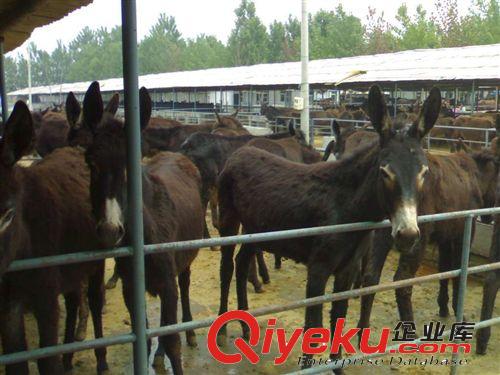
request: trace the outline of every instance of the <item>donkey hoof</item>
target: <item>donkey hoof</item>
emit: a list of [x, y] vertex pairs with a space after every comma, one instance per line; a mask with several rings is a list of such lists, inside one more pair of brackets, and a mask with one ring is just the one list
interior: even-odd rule
[[110, 373], [109, 368], [107, 363], [103, 363], [105, 364], [99, 365], [97, 367], [97, 374], [100, 375], [105, 375]]
[[79, 328], [75, 334], [75, 341], [84, 341], [86, 338], [86, 333], [87, 335], [86, 329], [80, 328]]
[[448, 308], [444, 309], [445, 308], [441, 309], [441, 307], [439, 311], [439, 316], [443, 318], [448, 317], [449, 315], [449, 310]]
[[154, 356], [152, 367], [157, 371], [155, 372], [160, 372], [165, 373], [166, 371], [164, 360], [164, 356], [162, 355], [158, 355], [160, 356]]
[[193, 347], [197, 347], [197, 345], [196, 336], [194, 332], [187, 331], [189, 332], [186, 333], [186, 339], [188, 346]]
[[225, 334], [219, 334], [217, 337], [217, 343], [219, 347], [225, 346], [227, 341], [227, 338]]
[[262, 280], [264, 284], [269, 284], [271, 282], [269, 278], [264, 279]]
[[106, 289], [114, 289], [116, 287], [117, 283], [117, 281], [111, 279], [106, 283], [105, 288]]
[[264, 290], [262, 286], [262, 284], [257, 284], [259, 285], [254, 285], [255, 294], [256, 293], [258, 293], [259, 294], [264, 292]]
[[477, 342], [476, 347], [476, 354], [481, 355], [485, 355], [487, 351], [487, 343], [479, 342]]

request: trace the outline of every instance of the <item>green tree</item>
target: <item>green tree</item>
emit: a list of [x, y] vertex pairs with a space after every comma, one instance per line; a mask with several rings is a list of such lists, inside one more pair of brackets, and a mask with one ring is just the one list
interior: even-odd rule
[[417, 6], [415, 15], [413, 18], [408, 15], [408, 9], [405, 3], [397, 10], [396, 20], [400, 23], [400, 27], [395, 28], [396, 35], [398, 36], [398, 49], [403, 50], [423, 48], [437, 48], [440, 46], [440, 42], [437, 27], [433, 20], [428, 18], [426, 12], [421, 5]]
[[394, 32], [394, 26], [391, 25], [385, 20], [383, 12], [379, 14], [377, 13], [376, 9], [369, 7], [368, 11], [366, 31], [365, 30], [366, 48], [366, 54], [372, 54], [392, 52], [398, 50], [398, 45], [396, 36]]
[[315, 14], [310, 22], [310, 45], [311, 43], [310, 53], [311, 59], [318, 59], [336, 57], [341, 57], [359, 55], [363, 48], [363, 28], [360, 19], [344, 11], [340, 4], [334, 11], [327, 11], [321, 10]]
[[139, 67], [141, 73], [156, 73], [182, 70], [182, 57], [185, 46], [185, 42], [181, 37], [181, 35], [177, 28], [176, 23], [174, 18], [161, 14], [156, 24], [151, 29], [149, 34], [141, 42], [139, 46]]
[[233, 65], [248, 65], [266, 62], [268, 54], [268, 37], [266, 28], [256, 14], [255, 4], [250, 0], [242, 0], [240, 6], [234, 11], [237, 17], [235, 26], [232, 31], [228, 41], [228, 47], [231, 53]]
[[202, 34], [196, 37], [196, 39], [188, 39], [187, 42], [182, 59], [182, 69], [187, 70], [204, 69], [229, 66], [231, 61], [228, 50], [223, 43], [213, 36], [207, 36]]
[[269, 27], [269, 50], [268, 62], [276, 62], [297, 61], [300, 57], [300, 23], [296, 18], [289, 15], [288, 20], [284, 23], [275, 20]]

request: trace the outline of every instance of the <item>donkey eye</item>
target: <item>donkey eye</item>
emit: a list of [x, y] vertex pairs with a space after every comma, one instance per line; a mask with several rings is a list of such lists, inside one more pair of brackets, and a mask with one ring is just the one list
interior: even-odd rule
[[389, 165], [384, 166], [380, 167], [381, 174], [384, 179], [389, 180], [393, 180], [394, 176], [394, 175], [391, 170], [390, 172]]

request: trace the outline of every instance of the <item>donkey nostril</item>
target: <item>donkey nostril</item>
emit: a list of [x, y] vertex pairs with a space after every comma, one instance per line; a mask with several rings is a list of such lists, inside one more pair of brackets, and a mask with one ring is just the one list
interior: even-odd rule
[[399, 229], [397, 232], [397, 236], [399, 239], [406, 240], [412, 240], [416, 239], [420, 236], [420, 232], [418, 228], [405, 228], [403, 229]]

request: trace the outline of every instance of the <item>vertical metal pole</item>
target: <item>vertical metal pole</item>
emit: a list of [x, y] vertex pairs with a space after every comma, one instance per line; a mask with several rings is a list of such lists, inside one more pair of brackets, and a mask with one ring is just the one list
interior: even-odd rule
[[301, 129], [306, 137], [306, 142], [310, 143], [309, 120], [309, 93], [308, 72], [309, 50], [308, 21], [307, 0], [302, 0], [302, 8], [301, 31], [301, 95], [303, 99], [303, 108], [301, 112]]
[[499, 108], [499, 88], [497, 85], [495, 88], [495, 111], [498, 112]]
[[[4, 39], [0, 37], [0, 93], [2, 112], [2, 117], [4, 125], [7, 121], [8, 117], [8, 101], [6, 91], [5, 73], [4, 56]], [[3, 133], [3, 129], [1, 129], [0, 134]]]
[[31, 55], [29, 49], [28, 50], [27, 64], [28, 74], [28, 93], [29, 109], [32, 110], [33, 110], [32, 96], [32, 84], [31, 65]]
[[[456, 322], [462, 322], [464, 313], [464, 305], [465, 295], [467, 283], [467, 275], [470, 251], [472, 234], [472, 228], [474, 219], [473, 215], [466, 217], [464, 230], [462, 251], [461, 262], [461, 270], [459, 282], [458, 298], [457, 305], [456, 318]], [[455, 375], [458, 369], [456, 366], [452, 365], [450, 372], [451, 375]], [[452, 355], [453, 363], [455, 363], [458, 357], [458, 353], [455, 353]]]
[[137, 31], [136, 20], [136, 0], [122, 0], [122, 41], [125, 117], [127, 141], [127, 171], [128, 205], [130, 244], [133, 250], [134, 307], [133, 314], [133, 328], [136, 338], [134, 344], [134, 374], [148, 374], [148, 368], [145, 287], [143, 222], [141, 164], [141, 145], [140, 122], [138, 87]]
[[459, 95], [458, 88], [455, 88], [455, 104], [453, 112], [456, 116], [456, 109], [458, 108], [458, 104], [459, 100], [458, 95]]
[[397, 83], [395, 83], [394, 94], [394, 102], [393, 117], [396, 118], [397, 112]]
[[472, 89], [471, 106], [471, 114], [474, 113], [475, 107], [475, 82], [473, 79], [472, 84]]
[[194, 97], [195, 95], [194, 104], [194, 111], [197, 111], [197, 90], [198, 89], [194, 88]]

